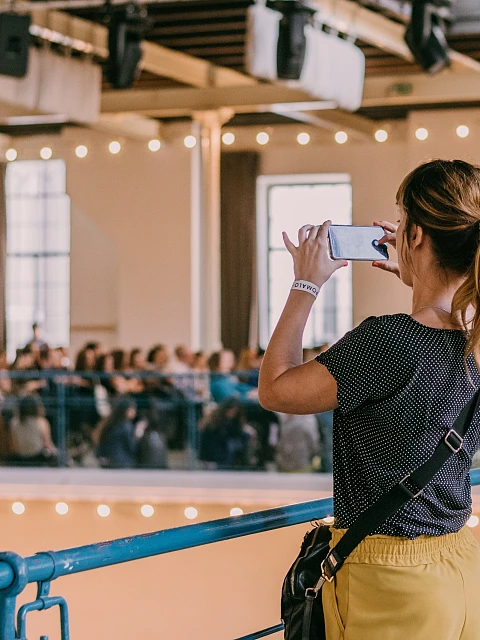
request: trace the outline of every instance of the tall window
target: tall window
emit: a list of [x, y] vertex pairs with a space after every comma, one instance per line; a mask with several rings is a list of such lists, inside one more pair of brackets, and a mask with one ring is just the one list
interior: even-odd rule
[[[336, 224], [352, 224], [352, 192], [348, 174], [325, 174], [325, 175], [261, 176], [258, 182], [258, 243], [259, 277], [260, 345], [265, 347], [274, 329], [284, 305], [293, 280], [292, 258], [283, 244], [282, 231], [286, 231], [291, 239], [296, 242], [298, 229], [305, 224], [320, 224], [329, 218]], [[312, 347], [334, 342], [352, 327], [352, 300], [351, 267], [338, 270], [322, 289], [314, 306], [304, 334], [304, 347]]]
[[62, 160], [39, 161], [12, 162], [8, 165], [6, 179], [7, 217], [7, 269], [6, 278], [7, 350], [10, 358], [14, 357], [16, 349], [23, 346], [32, 338], [32, 323], [38, 323], [44, 330], [46, 341], [53, 345], [69, 345], [70, 307], [70, 201], [66, 193], [66, 165]]

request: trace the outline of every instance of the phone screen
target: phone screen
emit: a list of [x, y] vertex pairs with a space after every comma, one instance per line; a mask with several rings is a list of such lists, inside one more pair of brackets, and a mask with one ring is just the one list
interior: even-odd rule
[[332, 225], [329, 230], [330, 253], [332, 258], [337, 259], [360, 260], [370, 261], [389, 260], [387, 244], [378, 244], [378, 240], [383, 237], [385, 232], [381, 227], [369, 226], [360, 226]]

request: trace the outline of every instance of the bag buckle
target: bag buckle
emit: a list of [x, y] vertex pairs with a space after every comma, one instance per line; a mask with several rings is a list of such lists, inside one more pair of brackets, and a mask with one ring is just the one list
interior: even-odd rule
[[417, 497], [423, 492], [423, 488], [419, 489], [412, 483], [413, 490], [404, 484], [405, 482], [406, 481], [411, 479], [411, 478], [410, 474], [408, 474], [399, 482], [399, 486], [404, 490], [411, 499], [413, 499]]
[[444, 439], [445, 444], [448, 446], [453, 453], [458, 453], [462, 449], [464, 440], [453, 428], [449, 430]]
[[332, 582], [336, 573], [335, 568], [339, 563], [335, 556], [331, 553], [321, 562], [321, 575], [324, 580], [328, 582]]

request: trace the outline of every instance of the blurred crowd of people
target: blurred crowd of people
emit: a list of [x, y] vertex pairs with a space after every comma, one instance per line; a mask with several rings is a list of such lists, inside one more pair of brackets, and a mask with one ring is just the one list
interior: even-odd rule
[[[5, 352], [0, 353], [0, 397], [2, 401], [2, 423], [0, 427], [0, 459], [3, 464], [57, 465], [61, 459], [58, 448], [65, 443], [66, 451], [62, 461], [72, 466], [99, 466], [113, 468], [169, 468], [169, 452], [195, 448], [200, 467], [211, 469], [276, 469], [290, 472], [331, 471], [331, 443], [332, 415], [306, 416], [289, 416], [264, 410], [258, 402], [258, 379], [263, 353], [262, 349], [243, 349], [238, 360], [228, 348], [211, 354], [194, 353], [185, 345], [178, 345], [171, 354], [164, 344], [157, 344], [147, 351], [139, 348], [106, 350], [99, 342], [89, 342], [79, 351], [73, 363], [66, 348], [51, 348], [43, 337], [40, 326], [34, 325], [32, 340], [17, 352], [14, 362], [9, 364]], [[63, 423], [59, 416], [59, 386], [62, 390], [64, 406]], [[327, 346], [305, 351], [305, 360], [311, 359]], [[195, 420], [196, 442], [192, 444], [188, 421]], [[66, 441], [61, 435], [66, 426]]]

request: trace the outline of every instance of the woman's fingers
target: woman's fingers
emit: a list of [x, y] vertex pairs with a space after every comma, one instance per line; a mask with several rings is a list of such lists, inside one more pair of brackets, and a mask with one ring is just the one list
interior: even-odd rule
[[375, 226], [382, 227], [385, 231], [394, 233], [397, 231], [398, 225], [396, 225], [390, 222], [381, 220], [383, 221], [374, 221], [373, 224]]
[[308, 224], [301, 227], [298, 232], [298, 240], [300, 245], [303, 242], [307, 239], [308, 232], [313, 228], [313, 225], [309, 224]]
[[372, 263], [373, 266], [380, 269], [394, 274], [400, 278], [400, 274], [399, 267], [398, 263], [391, 261], [377, 261]]
[[295, 252], [297, 248], [289, 238], [286, 232], [282, 232], [283, 240], [286, 247], [290, 254], [294, 255]]
[[392, 245], [395, 246], [396, 242], [396, 234], [394, 233], [386, 233], [383, 237], [378, 240], [379, 245], [380, 244], [387, 244], [387, 243]]

